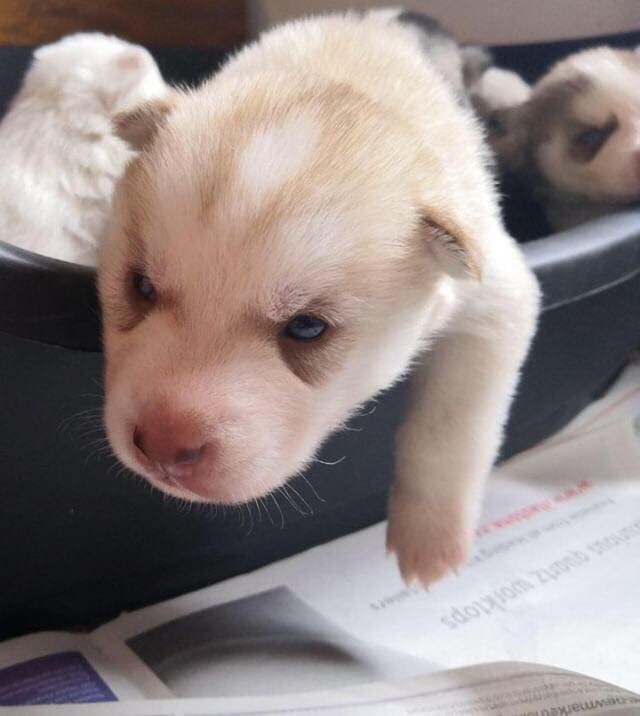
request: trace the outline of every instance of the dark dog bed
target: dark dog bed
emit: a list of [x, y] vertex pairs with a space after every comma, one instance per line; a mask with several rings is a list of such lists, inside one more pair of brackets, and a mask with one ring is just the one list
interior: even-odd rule
[[[101, 436], [97, 423], [101, 402], [102, 364], [99, 315], [92, 271], [20, 251], [0, 242], [0, 638], [38, 629], [89, 626], [118, 613], [238, 574], [383, 519], [388, 486], [393, 473], [393, 431], [401, 415], [405, 386], [398, 386], [352, 422], [355, 429], [335, 436], [323, 449], [321, 458], [336, 465], [315, 463], [304, 479], [295, 481], [290, 503], [280, 497], [281, 514], [274, 506], [269, 515], [241, 509], [216, 514], [213, 508], [185, 508], [150, 490], [143, 481], [119, 474], [116, 463], [96, 447]], [[558, 429], [607, 387], [626, 363], [640, 336], [640, 210], [629, 210], [567, 232], [528, 242], [523, 248], [545, 291], [541, 325], [510, 417], [503, 457], [525, 449]], [[169, 80], [192, 80], [213, 70], [222, 52], [165, 49], [155, 54]], [[13, 95], [31, 53], [25, 48], [0, 49], [0, 105]], [[544, 67], [555, 44], [527, 49], [527, 67]], [[511, 196], [516, 223], [529, 230], [535, 219]], [[512, 60], [522, 60], [522, 54], [510, 49]]]

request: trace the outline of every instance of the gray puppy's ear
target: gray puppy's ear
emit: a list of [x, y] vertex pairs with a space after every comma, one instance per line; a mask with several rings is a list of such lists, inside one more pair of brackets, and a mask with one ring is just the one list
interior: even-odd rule
[[486, 47], [479, 45], [465, 45], [460, 48], [460, 54], [462, 62], [462, 68], [465, 87], [470, 91], [487, 70], [492, 66], [494, 61], [491, 53]]
[[168, 96], [148, 101], [132, 109], [118, 114], [114, 117], [113, 122], [115, 133], [135, 150], [141, 150], [150, 144], [157, 132], [165, 123], [175, 105], [175, 97], [172, 93]]

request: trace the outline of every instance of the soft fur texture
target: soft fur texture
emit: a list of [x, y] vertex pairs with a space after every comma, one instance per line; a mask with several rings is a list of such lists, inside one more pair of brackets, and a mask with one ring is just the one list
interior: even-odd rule
[[114, 186], [132, 155], [131, 149], [113, 132], [112, 119], [114, 115], [143, 101], [164, 95], [166, 87], [150, 54], [141, 47], [98, 33], [70, 35], [55, 43], [38, 49], [20, 90], [0, 125], [0, 239], [26, 249], [53, 257], [83, 264], [95, 264], [98, 245], [108, 219]]
[[[488, 113], [490, 140], [503, 166], [525, 178], [542, 204], [551, 223], [557, 229], [564, 229], [640, 200], [640, 55], [635, 51], [599, 47], [577, 53], [556, 64], [532, 88], [530, 97]], [[600, 131], [602, 140], [591, 144]]]
[[476, 110], [484, 120], [491, 119], [492, 114], [497, 110], [517, 106], [527, 101], [531, 95], [531, 86], [526, 82], [515, 72], [494, 66], [489, 66], [469, 85], [469, 91], [473, 105]]
[[[197, 90], [178, 93], [169, 103], [152, 103], [118, 119], [120, 131], [142, 149], [119, 187], [116, 216], [99, 271], [106, 355], [106, 425], [111, 444], [122, 461], [167, 493], [187, 499], [235, 503], [263, 496], [309, 464], [322, 441], [365, 401], [403, 377], [414, 363], [412, 403], [397, 440], [397, 474], [390, 505], [388, 547], [397, 554], [404, 577], [428, 584], [460, 565], [468, 554], [486, 476], [494, 460], [520, 367], [535, 327], [538, 301], [537, 286], [514, 242], [502, 227], [480, 127], [427, 57], [415, 31], [385, 11], [314, 18], [277, 27], [239, 53]], [[321, 316], [330, 326], [318, 340], [300, 343], [285, 334], [286, 322], [300, 313]]]

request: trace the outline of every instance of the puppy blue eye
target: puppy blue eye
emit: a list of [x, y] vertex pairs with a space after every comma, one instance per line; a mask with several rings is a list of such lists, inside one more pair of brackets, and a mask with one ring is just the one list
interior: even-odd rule
[[156, 297], [156, 291], [154, 286], [150, 279], [146, 275], [136, 272], [134, 272], [132, 276], [132, 284], [135, 291], [142, 299], [149, 302], [153, 302]]
[[303, 315], [297, 316], [290, 320], [285, 329], [285, 334], [290, 338], [301, 341], [310, 341], [318, 338], [327, 330], [327, 323], [321, 319], [311, 315]]

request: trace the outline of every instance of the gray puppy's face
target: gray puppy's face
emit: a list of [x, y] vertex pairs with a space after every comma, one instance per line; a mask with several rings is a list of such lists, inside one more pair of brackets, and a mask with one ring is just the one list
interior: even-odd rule
[[636, 52], [599, 48], [574, 55], [556, 66], [534, 86], [531, 99], [516, 106], [495, 110], [486, 114], [490, 142], [505, 168], [536, 175], [555, 188], [595, 201], [626, 203], [640, 199], [640, 56]]

